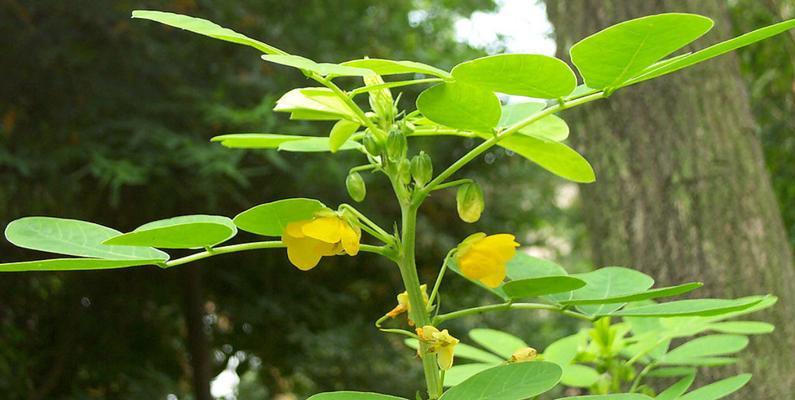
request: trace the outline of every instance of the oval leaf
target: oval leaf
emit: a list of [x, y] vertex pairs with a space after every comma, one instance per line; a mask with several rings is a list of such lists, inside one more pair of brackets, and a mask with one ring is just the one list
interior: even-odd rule
[[550, 276], [509, 281], [503, 285], [503, 290], [510, 298], [515, 299], [534, 297], [550, 294], [570, 291], [578, 289], [586, 285], [585, 281], [569, 276]]
[[356, 122], [345, 120], [339, 120], [333, 127], [329, 136], [329, 144], [331, 152], [335, 152], [345, 145], [348, 140], [359, 128], [360, 124]]
[[260, 56], [263, 60], [281, 65], [288, 66], [300, 69], [304, 71], [310, 71], [325, 76], [331, 75], [338, 76], [362, 76], [375, 74], [374, 72], [367, 69], [330, 63], [318, 63], [302, 56], [281, 54], [268, 54]]
[[0, 264], [0, 272], [52, 271], [90, 270], [107, 269], [113, 269], [147, 265], [158, 265], [165, 260], [161, 259], [140, 260], [142, 259], [128, 260], [94, 259], [86, 258], [65, 258], [63, 259], [53, 259]]
[[653, 400], [652, 398], [642, 394], [630, 393], [623, 394], [594, 395], [579, 396], [560, 398], [555, 400]]
[[735, 353], [740, 351], [747, 347], [749, 340], [746, 336], [725, 334], [704, 336], [691, 340], [672, 350], [662, 357], [661, 360], [667, 363], [675, 363], [689, 359], [696, 358], [724, 355]]
[[[498, 141], [498, 145], [519, 155], [537, 164], [548, 171], [561, 177], [579, 183], [589, 183], [595, 181], [595, 175], [591, 166], [584, 157], [563, 143], [548, 141], [527, 135], [515, 134]], [[482, 139], [487, 139], [487, 135], [481, 135]]]
[[702, 387], [695, 390], [682, 396], [677, 400], [717, 400], [725, 397], [737, 391], [747, 384], [751, 378], [751, 374], [742, 374], [730, 378], [724, 379]]
[[442, 83], [427, 89], [421, 93], [416, 102], [418, 110], [427, 118], [435, 123], [464, 130], [469, 130], [481, 132], [491, 132], [497, 125], [500, 119], [501, 109], [499, 100], [493, 92], [479, 87], [460, 83]]
[[325, 205], [318, 200], [302, 198], [294, 198], [281, 200], [256, 206], [237, 215], [233, 220], [234, 224], [239, 228], [245, 231], [265, 236], [281, 236], [284, 229], [291, 222], [311, 219], [319, 211], [326, 209]]
[[[326, 137], [309, 137], [301, 140], [283, 142], [278, 146], [278, 150], [282, 151], [297, 152], [332, 152], [332, 146], [330, 138]], [[337, 147], [336, 151], [343, 150], [349, 150], [356, 149], [359, 145], [356, 141], [348, 140]]]
[[[455, 365], [445, 372], [443, 385], [446, 387], [456, 386], [478, 373], [497, 366], [500, 363], [493, 363], [489, 364], [483, 363], [471, 363], [473, 364]], [[458, 357], [458, 348], [456, 348], [456, 357]]]
[[562, 366], [563, 371], [561, 379], [561, 383], [567, 386], [585, 388], [587, 388], [594, 384], [600, 378], [600, 374], [593, 368], [584, 365], [576, 364], [569, 364], [571, 365]]
[[712, 316], [741, 311], [752, 307], [764, 299], [760, 297], [750, 297], [739, 299], [697, 299], [676, 301], [665, 303], [642, 306], [622, 310], [609, 314], [616, 316], [657, 317], [696, 316]]
[[775, 330], [775, 326], [769, 323], [754, 321], [731, 321], [729, 322], [719, 322], [710, 324], [708, 329], [723, 333], [748, 335], [757, 334], [765, 334], [773, 332]]
[[151, 248], [119, 246], [110, 246], [101, 244], [108, 239], [121, 235], [119, 231], [100, 225], [79, 220], [45, 217], [26, 217], [10, 222], [5, 231], [5, 236], [10, 242], [19, 247], [59, 254], [113, 260], [126, 260], [130, 259], [167, 261], [169, 257], [167, 253]]
[[452, 75], [458, 81], [501, 93], [538, 98], [559, 98], [569, 94], [576, 88], [576, 78], [572, 70], [565, 62], [553, 57], [534, 54], [501, 54], [476, 59], [462, 63], [453, 68]]
[[238, 230], [231, 219], [222, 216], [204, 215], [191, 215], [189, 216], [181, 216], [148, 223], [139, 227], [132, 232], [108, 239], [103, 244], [110, 245], [133, 246], [147, 246], [159, 248], [184, 249], [211, 247], [221, 243], [235, 236]]
[[224, 146], [230, 148], [265, 149], [276, 149], [283, 143], [290, 141], [309, 139], [313, 137], [307, 136], [285, 135], [278, 134], [252, 133], [246, 134], [229, 134], [216, 136], [210, 139], [213, 142], [219, 142]]
[[160, 23], [217, 39], [229, 42], [250, 46], [268, 54], [280, 54], [284, 52], [274, 47], [218, 25], [212, 22], [202, 19], [173, 13], [157, 11], [141, 10], [134, 10], [131, 17], [155, 21]]
[[276, 105], [273, 110], [279, 112], [292, 112], [291, 119], [331, 120], [340, 119], [346, 119], [358, 122], [358, 118], [353, 110], [329, 88], [299, 88], [289, 91], [276, 101]]
[[445, 78], [449, 79], [451, 76], [448, 72], [426, 64], [412, 61], [399, 61], [384, 59], [361, 59], [357, 60], [353, 60], [342, 63], [341, 65], [346, 66], [369, 69], [379, 75], [387, 75], [413, 73], [417, 73], [436, 76], [441, 78]]
[[482, 400], [487, 398], [491, 400], [518, 400], [527, 399], [545, 392], [553, 388], [559, 382], [562, 372], [561, 368], [553, 363], [536, 361], [503, 365], [488, 369], [476, 374], [460, 384], [451, 388], [442, 395], [440, 400]]
[[580, 72], [587, 86], [594, 89], [601, 89], [618, 87], [625, 82], [664, 57], [692, 42], [711, 29], [713, 22], [708, 17], [692, 14], [669, 13], [642, 17], [614, 25], [592, 35], [575, 44], [570, 51], [572, 61]]
[[477, 328], [468, 332], [471, 339], [480, 345], [505, 359], [510, 359], [514, 352], [529, 346], [521, 339], [506, 332], [490, 329]]
[[306, 400], [407, 400], [404, 398], [375, 393], [366, 392], [340, 391], [338, 392], [330, 392], [317, 394], [310, 397]]
[[694, 282], [670, 287], [651, 289], [647, 291], [633, 294], [597, 299], [580, 299], [561, 301], [561, 304], [568, 305], [604, 304], [633, 302], [665, 297], [674, 296], [690, 292], [704, 285], [699, 282]]
[[[572, 275], [586, 282], [586, 286], [571, 292], [562, 294], [548, 296], [555, 301], [562, 302], [584, 299], [603, 299], [631, 294], [647, 289], [654, 284], [654, 280], [647, 275], [637, 271], [621, 267], [606, 267], [587, 273]], [[591, 315], [597, 315], [611, 312], [620, 308], [622, 304], [614, 305], [577, 306], [582, 311]]]

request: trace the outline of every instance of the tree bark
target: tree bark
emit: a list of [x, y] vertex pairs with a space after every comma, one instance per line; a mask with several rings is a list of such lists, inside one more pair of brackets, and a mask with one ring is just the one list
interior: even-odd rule
[[[744, 399], [785, 399], [795, 394], [795, 375], [791, 372], [795, 343], [795, 277], [792, 254], [764, 161], [749, 102], [735, 54], [726, 55], [697, 67], [619, 91], [609, 99], [563, 115], [571, 126], [574, 145], [591, 161], [597, 173], [597, 182], [582, 187], [583, 205], [595, 263], [599, 265], [626, 265], [653, 275], [660, 285], [702, 280], [707, 285], [695, 294], [704, 297], [735, 297], [772, 292], [781, 299], [769, 312], [752, 316], [777, 324], [775, 334], [752, 338], [752, 345], [742, 356], [740, 370], [754, 373], [754, 378], [740, 396]], [[714, 18], [716, 25], [704, 41], [711, 43], [731, 37], [731, 24], [724, 0], [672, 1], [601, 0], [567, 1], [546, 0], [548, 16], [555, 27], [559, 57], [567, 59], [571, 44], [607, 26], [636, 17], [664, 12], [693, 12]]]
[[187, 341], [195, 400], [213, 400], [210, 389], [210, 382], [212, 378], [209, 349], [209, 341], [205, 332], [203, 318], [205, 314], [204, 306], [202, 277], [200, 268], [194, 266], [184, 269], [181, 273], [184, 279], [184, 294], [185, 314], [187, 333]]

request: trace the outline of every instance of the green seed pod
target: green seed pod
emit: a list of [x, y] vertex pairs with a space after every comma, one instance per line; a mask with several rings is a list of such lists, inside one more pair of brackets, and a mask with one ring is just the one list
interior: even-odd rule
[[359, 202], [363, 201], [366, 196], [366, 186], [364, 181], [360, 174], [356, 172], [352, 172], [347, 175], [346, 181], [346, 187], [349, 195], [354, 201]]
[[397, 129], [392, 129], [389, 133], [387, 140], [386, 147], [387, 154], [390, 160], [396, 161], [404, 156], [407, 148], [407, 141], [405, 135]]
[[399, 166], [398, 171], [400, 182], [404, 185], [408, 185], [411, 181], [411, 164], [408, 159], [402, 159]]
[[460, 218], [464, 221], [469, 223], [473, 223], [479, 220], [485, 206], [483, 193], [479, 185], [473, 181], [473, 182], [462, 184], [458, 189], [456, 197], [457, 205], [457, 210]]
[[417, 186], [423, 186], [432, 179], [433, 171], [432, 161], [429, 155], [422, 150], [418, 155], [414, 156], [411, 161], [411, 174]]
[[[380, 120], [384, 122], [385, 126], [390, 126], [393, 122], [395, 113], [392, 94], [388, 88], [376, 90], [369, 92], [369, 101], [371, 108], [378, 116]], [[363, 79], [365, 86], [372, 86], [384, 84], [383, 78], [376, 74], [363, 75]]]
[[383, 152], [384, 148], [383, 147], [383, 143], [378, 140], [371, 132], [367, 132], [363, 139], [363, 144], [366, 150], [370, 155], [375, 156], [380, 156]]

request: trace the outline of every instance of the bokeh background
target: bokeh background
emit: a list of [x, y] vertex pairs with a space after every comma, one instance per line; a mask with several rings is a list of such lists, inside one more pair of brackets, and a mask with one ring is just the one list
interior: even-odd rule
[[[312, 84], [296, 71], [262, 62], [255, 51], [128, 17], [132, 9], [158, 9], [204, 17], [297, 54], [332, 63], [365, 56], [416, 60], [446, 68], [476, 56], [509, 51], [565, 55], [569, 44], [601, 28], [629, 18], [665, 11], [695, 11], [714, 18], [719, 26], [696, 47], [795, 16], [793, 0], [605, 1], [461, 0], [292, 0], [51, 1], [0, 0], [0, 226], [25, 215], [48, 215], [91, 220], [126, 232], [145, 222], [176, 215], [202, 213], [232, 216], [250, 206], [281, 198], [303, 196], [334, 204], [347, 201], [343, 179], [357, 160], [353, 156], [228, 150], [207, 141], [214, 134], [244, 132], [325, 134], [330, 126], [289, 121], [271, 111], [276, 99], [291, 88]], [[599, 181], [583, 187], [567, 183], [508, 153], [493, 150], [462, 172], [484, 185], [488, 209], [475, 227], [455, 219], [454, 193], [438, 193], [421, 211], [419, 249], [422, 279], [431, 280], [444, 252], [471, 232], [514, 231], [528, 252], [555, 260], [573, 273], [605, 265], [630, 265], [659, 278], [660, 283], [703, 279], [708, 285], [700, 295], [735, 296], [772, 292], [782, 297], [778, 306], [763, 316], [780, 327], [774, 335], [755, 339], [741, 367], [757, 373], [744, 398], [773, 399], [795, 392], [790, 356], [795, 353], [795, 277], [791, 249], [795, 241], [795, 33], [790, 32], [672, 77], [622, 91], [600, 105], [562, 115], [572, 126], [572, 143], [593, 162]], [[373, 321], [393, 307], [401, 283], [397, 269], [371, 255], [331, 258], [307, 274], [290, 266], [281, 250], [223, 256], [168, 270], [146, 267], [115, 271], [3, 274], [0, 283], [0, 397], [8, 399], [302, 399], [315, 392], [344, 389], [377, 391], [412, 397], [421, 379], [412, 351], [374, 329]], [[577, 323], [542, 313], [514, 313], [470, 318], [451, 326], [457, 333], [482, 325], [512, 332], [539, 348], [578, 328]], [[398, 213], [384, 182], [367, 176], [368, 197], [361, 208], [387, 227]], [[445, 307], [473, 306], [493, 301], [465, 281], [446, 279]], [[476, 143], [452, 139], [415, 144], [432, 154], [436, 168], [451, 162]], [[1, 242], [2, 261], [24, 260], [39, 256]], [[405, 91], [400, 105], [411, 108], [419, 89]]]

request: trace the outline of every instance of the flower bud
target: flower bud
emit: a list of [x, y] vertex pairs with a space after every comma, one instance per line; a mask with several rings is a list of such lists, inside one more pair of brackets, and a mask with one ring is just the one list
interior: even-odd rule
[[383, 152], [384, 148], [383, 147], [383, 143], [376, 138], [371, 132], [367, 132], [364, 137], [362, 141], [365, 148], [368, 153], [373, 156], [380, 156]]
[[407, 147], [407, 141], [405, 135], [397, 129], [392, 129], [389, 133], [387, 140], [386, 146], [387, 154], [390, 159], [394, 161], [398, 160], [403, 157], [406, 151]]
[[457, 204], [457, 210], [460, 218], [464, 221], [469, 223], [473, 223], [479, 220], [485, 206], [483, 193], [479, 185], [475, 181], [463, 184], [458, 189], [456, 198]]
[[408, 185], [411, 181], [411, 164], [408, 159], [401, 159], [398, 169], [398, 174], [400, 181], [403, 185]]
[[[393, 98], [389, 89], [387, 87], [382, 89], [374, 90], [369, 92], [369, 101], [371, 108], [383, 122], [385, 126], [391, 125], [394, 119], [394, 107]], [[363, 75], [363, 79], [365, 86], [372, 86], [384, 84], [383, 78], [376, 74]]]
[[531, 347], [526, 347], [519, 349], [513, 353], [510, 359], [510, 362], [519, 362], [532, 361], [536, 359], [538, 354], [537, 355], [537, 350]]
[[422, 150], [419, 154], [412, 158], [411, 163], [411, 174], [417, 186], [424, 186], [427, 182], [431, 180], [433, 173], [432, 161], [429, 155]]
[[349, 195], [354, 201], [359, 202], [364, 201], [366, 194], [366, 186], [364, 181], [360, 174], [356, 172], [352, 172], [347, 175], [346, 181], [346, 187]]

